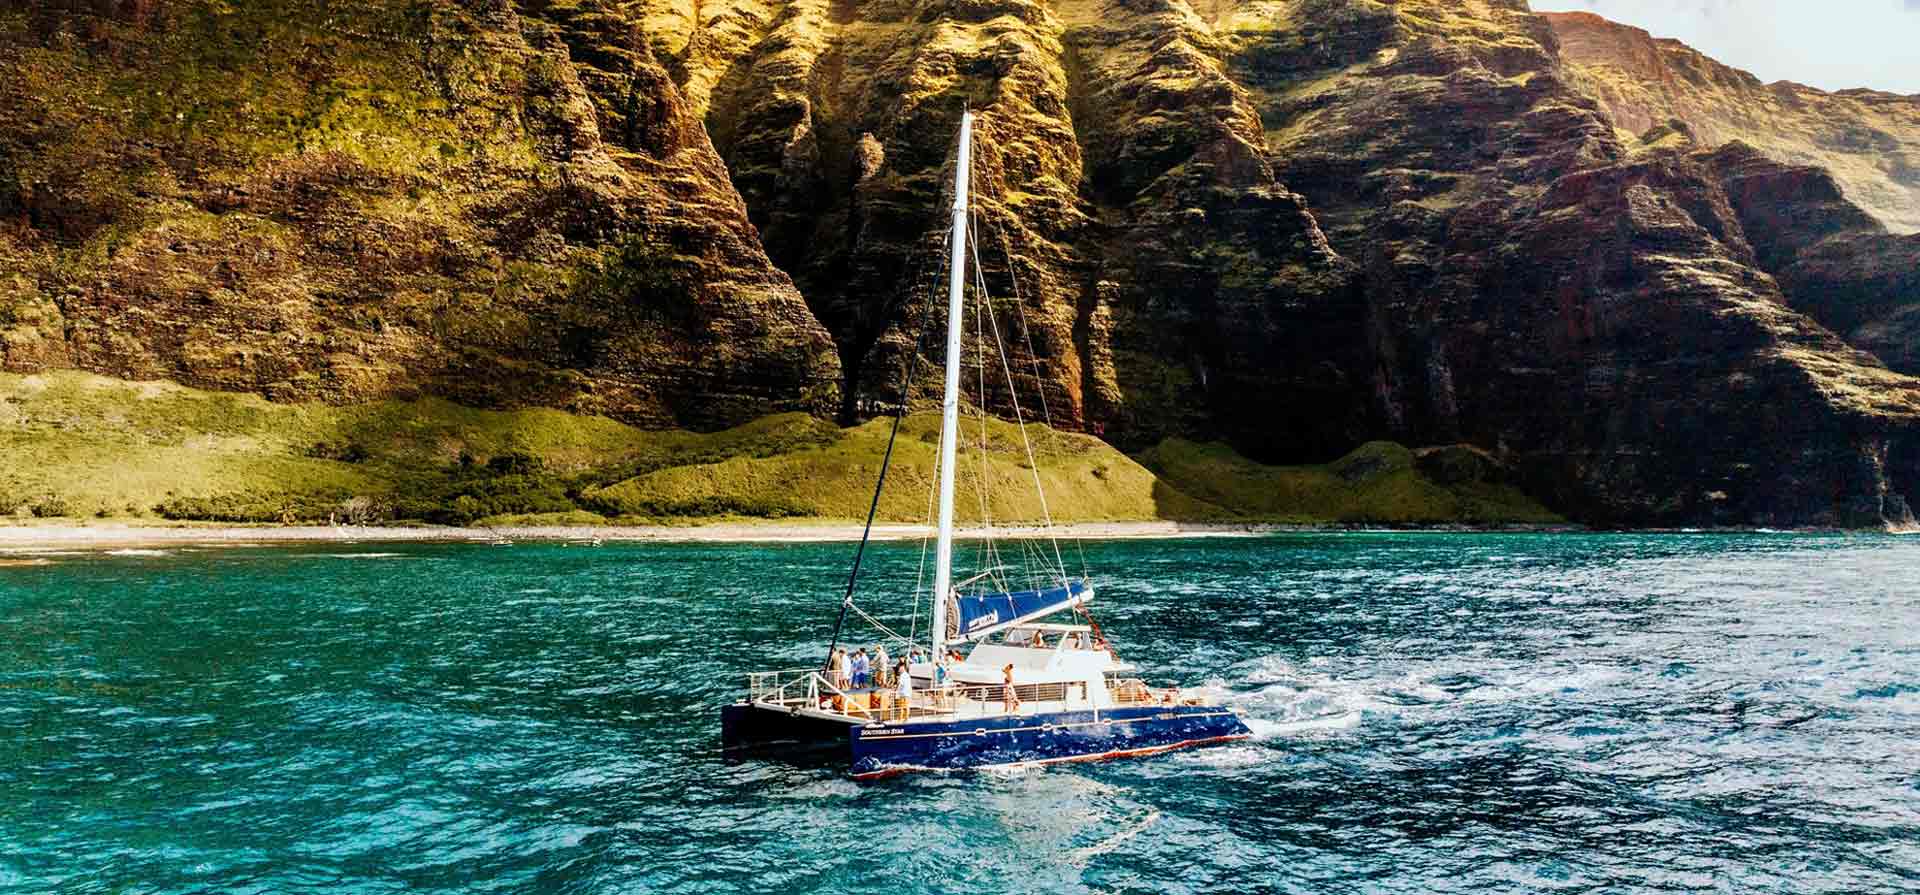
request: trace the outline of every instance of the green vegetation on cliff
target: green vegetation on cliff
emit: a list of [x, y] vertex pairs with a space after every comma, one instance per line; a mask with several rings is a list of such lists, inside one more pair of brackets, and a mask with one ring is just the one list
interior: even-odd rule
[[[163, 382], [126, 382], [73, 371], [0, 376], [0, 515], [21, 518], [87, 517], [261, 523], [322, 521], [466, 523], [503, 520], [575, 523], [741, 517], [855, 519], [864, 515], [891, 421], [882, 420], [844, 429], [802, 413], [776, 415], [721, 432], [645, 431], [608, 419], [549, 410], [486, 411], [432, 399], [341, 405], [272, 403], [256, 396], [207, 392]], [[1264, 467], [1220, 447], [1168, 441], [1137, 462], [1097, 439], [1030, 426], [1033, 464], [1011, 423], [967, 422], [964, 441], [988, 448], [962, 452], [958, 518], [971, 525], [986, 516], [997, 522], [1034, 522], [1044, 516], [1032, 482], [1039, 477], [1055, 521], [1131, 520], [1428, 523], [1557, 522], [1557, 518], [1516, 492], [1422, 462], [1398, 445], [1373, 444], [1327, 467]], [[903, 426], [880, 511], [887, 521], [916, 522], [927, 519], [937, 446], [937, 417], [915, 414]]]

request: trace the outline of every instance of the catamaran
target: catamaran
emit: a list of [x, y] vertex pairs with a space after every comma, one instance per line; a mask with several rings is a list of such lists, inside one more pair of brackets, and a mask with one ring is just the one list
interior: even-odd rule
[[[839, 613], [843, 624], [850, 611], [873, 623], [911, 659], [905, 666], [906, 681], [878, 682], [840, 673], [833, 663], [841, 627], [821, 667], [750, 673], [744, 698], [722, 707], [722, 739], [727, 749], [803, 749], [845, 759], [855, 779], [872, 779], [910, 771], [1000, 767], [1138, 756], [1247, 738], [1251, 733], [1239, 714], [1202, 689], [1148, 687], [1135, 666], [1122, 660], [1090, 613], [1095, 591], [1087, 576], [1069, 577], [1056, 540], [1050, 566], [1035, 586], [1014, 591], [996, 550], [981, 550], [984, 568], [954, 584], [954, 522], [965, 292], [967, 283], [972, 112], [962, 114], [953, 186], [954, 202], [949, 248], [945, 373], [938, 461], [938, 513], [927, 641], [900, 635], [855, 605], [853, 596], [867, 539], [857, 549]], [[870, 531], [894, 448], [890, 439], [867, 522]], [[1013, 406], [1037, 489], [1041, 484], [1016, 397]], [[985, 277], [977, 277], [980, 315], [992, 319], [984, 300]], [[1029, 558], [1046, 559], [1046, 551], [1029, 551]], [[896, 438], [905, 407], [894, 417]], [[1046, 621], [1070, 613], [1070, 623]]]

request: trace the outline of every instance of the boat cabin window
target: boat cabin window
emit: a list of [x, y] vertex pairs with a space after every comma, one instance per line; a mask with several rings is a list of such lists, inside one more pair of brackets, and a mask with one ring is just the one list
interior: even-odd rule
[[1004, 643], [1011, 646], [1026, 647], [1037, 647], [1036, 640], [1039, 632], [1028, 629], [1015, 628], [1008, 631], [1003, 639]]
[[1003, 635], [1002, 642], [1009, 646], [1042, 649], [1090, 650], [1094, 648], [1093, 638], [1086, 629], [1075, 626], [1054, 625], [1046, 627], [1028, 627], [1011, 628]]

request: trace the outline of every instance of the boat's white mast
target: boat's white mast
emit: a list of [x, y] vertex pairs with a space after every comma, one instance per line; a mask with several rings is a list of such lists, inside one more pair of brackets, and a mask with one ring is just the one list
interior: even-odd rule
[[960, 375], [961, 371], [963, 294], [966, 274], [970, 142], [972, 115], [968, 110], [962, 117], [956, 166], [950, 261], [948, 325], [939, 468], [940, 476], [936, 562], [932, 608], [932, 636], [936, 661], [943, 661], [945, 656], [947, 613], [946, 602], [952, 579], [952, 542]]

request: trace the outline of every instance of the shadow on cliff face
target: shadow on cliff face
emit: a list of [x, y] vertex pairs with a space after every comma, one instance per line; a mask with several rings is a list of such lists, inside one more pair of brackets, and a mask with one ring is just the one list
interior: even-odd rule
[[1886, 516], [1888, 523], [1905, 530], [1920, 528], [1915, 514], [1920, 512], [1920, 431], [1913, 431], [1890, 439], [1887, 454], [1887, 471], [1893, 493], [1889, 498]]

